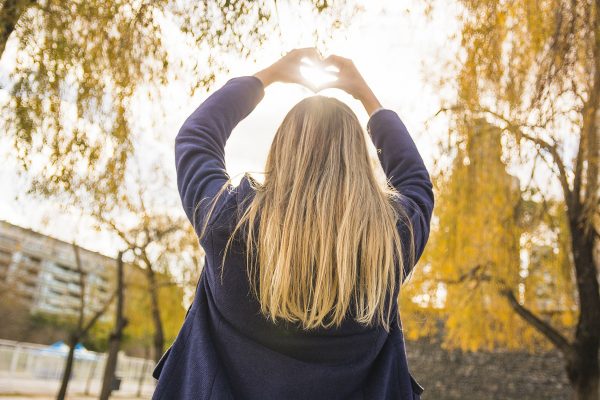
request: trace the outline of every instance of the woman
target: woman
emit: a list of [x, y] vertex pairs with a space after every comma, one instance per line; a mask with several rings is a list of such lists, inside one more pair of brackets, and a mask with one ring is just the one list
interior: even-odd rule
[[[178, 186], [185, 212], [195, 228], [207, 256], [195, 298], [179, 334], [154, 371], [158, 384], [153, 398], [160, 399], [419, 399], [423, 389], [409, 373], [397, 303], [400, 286], [419, 258], [428, 239], [434, 198], [429, 174], [412, 139], [395, 111], [383, 108], [350, 60], [332, 55], [323, 61], [315, 48], [295, 49], [271, 66], [252, 75], [232, 78], [203, 102], [184, 123], [177, 136], [175, 147]], [[316, 91], [328, 86], [343, 90], [362, 102], [370, 117], [366, 128], [376, 147], [390, 186], [378, 183], [368, 153], [365, 133], [352, 109], [337, 99], [316, 95], [302, 100], [289, 111], [277, 131], [267, 159], [264, 185], [246, 175], [235, 188], [225, 170], [224, 146], [234, 127], [262, 101], [264, 89], [275, 81], [303, 84]], [[301, 60], [307, 58], [319, 65], [335, 65], [339, 71], [337, 80], [319, 87], [306, 83], [299, 71]]]

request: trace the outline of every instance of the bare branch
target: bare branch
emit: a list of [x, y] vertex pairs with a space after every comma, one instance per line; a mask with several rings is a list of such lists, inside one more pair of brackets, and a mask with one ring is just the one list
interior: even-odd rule
[[439, 281], [443, 283], [453, 285], [463, 283], [470, 280], [481, 280], [479, 279], [475, 279], [480, 277], [478, 274], [484, 266], [479, 264], [473, 267], [467, 271], [461, 274], [458, 278], [454, 279], [440, 279]]
[[573, 347], [564, 336], [548, 323], [538, 317], [525, 307], [518, 302], [512, 290], [505, 286], [499, 291], [509, 302], [509, 303], [515, 312], [552, 342], [564, 355], [569, 356], [573, 351]]
[[479, 264], [470, 269], [455, 280], [440, 280], [444, 283], [451, 284], [459, 284], [471, 280], [478, 282], [493, 282], [500, 285], [499, 293], [507, 299], [515, 312], [552, 342], [563, 354], [570, 355], [574, 349], [565, 337], [547, 322], [537, 316], [524, 306], [519, 303], [510, 287], [503, 279], [495, 277], [485, 273], [485, 267], [493, 264], [488, 263], [486, 264]]
[[79, 338], [86, 336], [88, 332], [102, 315], [107, 311], [110, 305], [116, 296], [117, 292], [115, 290], [100, 309], [96, 312], [88, 322], [84, 324], [85, 314], [85, 273], [82, 266], [79, 250], [79, 248], [74, 241], [73, 246], [75, 254], [76, 266], [79, 273], [79, 277], [81, 290], [80, 291], [80, 306], [76, 337]]
[[80, 332], [82, 336], [85, 336], [88, 332], [94, 325], [97, 321], [108, 309], [110, 305], [113, 301], [117, 295], [117, 291], [115, 290], [103, 305], [101, 309], [98, 310], [81, 330]]
[[574, 177], [573, 192], [573, 199], [576, 203], [577, 207], [579, 206], [581, 201], [580, 196], [583, 171], [583, 164], [585, 155], [584, 150], [586, 145], [585, 142], [585, 135], [580, 135], [579, 140], [578, 150], [575, 163]]
[[558, 169], [558, 177], [562, 187], [566, 203], [569, 210], [572, 211], [573, 196], [573, 192], [568, 181], [568, 177], [565, 165], [558, 151], [557, 143], [551, 143], [541, 138], [530, 135], [523, 131], [524, 124], [515, 123], [502, 115], [489, 109], [482, 108], [477, 111], [489, 114], [505, 123], [506, 125], [506, 130], [516, 135], [524, 138], [536, 144], [550, 153]]

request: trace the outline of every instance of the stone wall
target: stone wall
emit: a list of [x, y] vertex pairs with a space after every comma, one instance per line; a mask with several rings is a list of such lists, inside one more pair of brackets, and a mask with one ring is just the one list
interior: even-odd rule
[[422, 395], [423, 400], [469, 399], [476, 400], [516, 399], [523, 400], [532, 400], [569, 399], [571, 394], [560, 353], [554, 351], [538, 355], [516, 352], [463, 352], [459, 350], [447, 351], [442, 349], [436, 340], [406, 341], [406, 348], [410, 370], [414, 377], [425, 389]]

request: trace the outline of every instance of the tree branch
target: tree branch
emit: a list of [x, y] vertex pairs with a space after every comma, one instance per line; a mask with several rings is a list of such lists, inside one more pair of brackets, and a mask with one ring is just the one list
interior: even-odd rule
[[573, 211], [573, 191], [569, 185], [567, 172], [563, 161], [558, 151], [557, 144], [548, 142], [541, 138], [532, 136], [523, 131], [522, 124], [517, 124], [500, 114], [488, 109], [482, 108], [476, 111], [478, 111], [489, 114], [505, 123], [507, 130], [536, 144], [550, 153], [558, 169], [558, 177], [562, 187], [566, 203], [569, 211]]
[[112, 293], [110, 298], [105, 303], [101, 309], [96, 312], [88, 322], [84, 325], [85, 313], [85, 280], [84, 273], [80, 257], [79, 249], [75, 242], [72, 243], [75, 254], [76, 266], [79, 273], [80, 285], [80, 306], [78, 323], [77, 328], [77, 337], [80, 338], [86, 336], [88, 331], [92, 328], [99, 318], [105, 313], [117, 294], [116, 290]]
[[570, 356], [573, 350], [572, 346], [564, 336], [548, 323], [537, 316], [524, 306], [519, 303], [512, 290], [503, 279], [494, 277], [485, 273], [484, 267], [492, 264], [478, 264], [463, 274], [458, 278], [454, 280], [442, 280], [442, 282], [450, 284], [458, 284], [463, 283], [469, 280], [475, 280], [479, 282], [495, 282], [500, 285], [499, 294], [505, 297], [515, 312], [552, 342], [565, 356]]
[[97, 311], [82, 329], [80, 332], [81, 336], [85, 336], [87, 333], [94, 325], [97, 321], [108, 309], [110, 305], [113, 301], [117, 294], [116, 289], [106, 301], [100, 310]]
[[524, 306], [520, 304], [514, 295], [513, 291], [507, 287], [503, 287], [500, 291], [500, 294], [504, 296], [509, 302], [509, 303], [515, 312], [552, 342], [565, 356], [570, 356], [570, 354], [573, 350], [572, 346], [564, 336], [548, 323], [537, 316]]

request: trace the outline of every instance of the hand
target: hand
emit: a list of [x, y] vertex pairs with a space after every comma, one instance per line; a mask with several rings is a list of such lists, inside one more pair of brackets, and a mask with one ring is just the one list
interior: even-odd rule
[[320, 90], [316, 85], [305, 78], [301, 73], [300, 68], [303, 59], [307, 59], [315, 65], [319, 65], [323, 63], [323, 59], [315, 47], [305, 48], [294, 49], [289, 52], [279, 60], [270, 66], [253, 75], [260, 79], [265, 87], [274, 82], [293, 83], [301, 84], [316, 93]]
[[328, 88], [337, 88], [345, 91], [356, 99], [361, 101], [365, 108], [369, 116], [378, 108], [382, 107], [380, 103], [356, 67], [351, 59], [346, 58], [336, 55], [330, 55], [320, 63], [326, 66], [335, 66], [338, 70], [336, 80], [323, 83], [317, 86], [319, 91]]
[[317, 89], [321, 90], [327, 88], [337, 88], [343, 90], [357, 99], [360, 100], [369, 89], [368, 86], [351, 59], [346, 58], [336, 55], [330, 55], [321, 62], [327, 66], [333, 66], [338, 69], [337, 76], [337, 80], [326, 82], [319, 85]]

